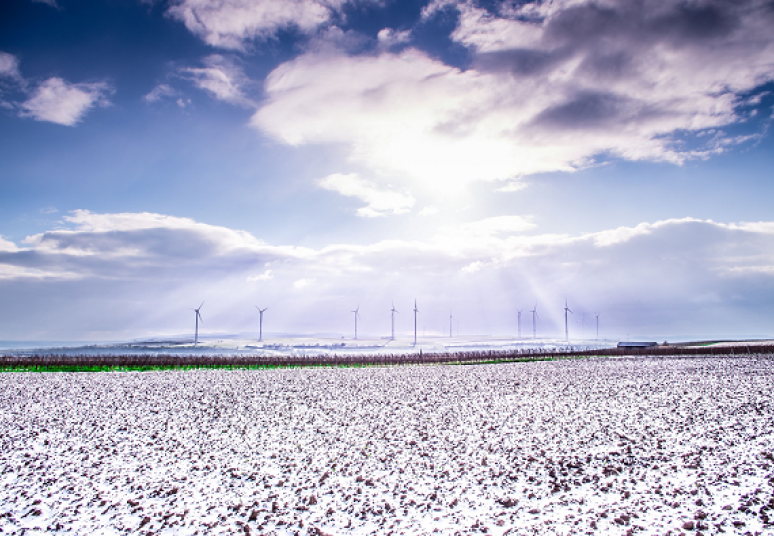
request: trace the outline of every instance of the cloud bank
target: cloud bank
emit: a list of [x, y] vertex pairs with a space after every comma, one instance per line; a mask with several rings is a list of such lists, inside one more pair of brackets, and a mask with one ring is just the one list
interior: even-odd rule
[[[655, 222], [579, 235], [536, 234], [530, 218], [515, 216], [491, 218], [421, 233], [423, 240], [387, 240], [364, 245], [335, 244], [319, 249], [269, 245], [246, 232], [159, 214], [98, 214], [78, 210], [65, 218], [63, 228], [31, 236], [19, 245], [0, 239], [0, 285], [22, 303], [68, 295], [76, 289], [97, 316], [117, 303], [140, 303], [178, 319], [180, 301], [207, 299], [208, 309], [223, 330], [236, 330], [248, 319], [240, 311], [252, 309], [254, 300], [269, 305], [286, 331], [322, 331], [348, 325], [349, 305], [363, 304], [363, 332], [381, 330], [381, 304], [419, 301], [428, 327], [446, 320], [451, 307], [465, 320], [468, 333], [513, 333], [515, 310], [539, 305], [543, 335], [559, 331], [565, 295], [576, 313], [602, 312], [610, 336], [623, 336], [626, 328], [670, 337], [704, 322], [707, 334], [751, 335], [766, 330], [774, 296], [774, 222], [721, 223], [690, 218]], [[6, 310], [7, 326], [35, 325], [36, 311], [13, 316]], [[320, 317], [321, 308], [331, 312]]]

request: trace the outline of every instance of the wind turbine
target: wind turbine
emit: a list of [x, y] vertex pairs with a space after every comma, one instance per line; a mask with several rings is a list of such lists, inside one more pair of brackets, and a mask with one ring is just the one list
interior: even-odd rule
[[535, 303], [535, 306], [531, 312], [532, 313], [533, 323], [533, 340], [536, 339], [536, 325], [537, 311], [537, 307]]
[[260, 315], [259, 332], [259, 342], [262, 342], [262, 326], [263, 314], [268, 308], [261, 309], [257, 306], [255, 306], [257, 310], [258, 310]]
[[452, 327], [453, 317], [450, 311], [450, 334], [449, 336], [451, 339], [452, 335]]
[[599, 340], [599, 319], [600, 313], [595, 313], [596, 321], [596, 340]]
[[415, 301], [415, 306], [413, 310], [414, 312], [414, 346], [416, 346], [417, 342], [417, 314], [419, 311], [417, 307], [416, 298]]
[[565, 314], [565, 328], [566, 340], [568, 344], [569, 342], [568, 327], [568, 311], [570, 314], [574, 314], [569, 308], [567, 304], [567, 298], [565, 301], [565, 306], [564, 310]]
[[354, 310], [350, 312], [354, 313], [355, 319], [355, 335], [354, 337], [356, 341], [357, 339], [357, 322], [359, 315], [359, 304], [358, 307]]
[[521, 316], [522, 310], [518, 310], [517, 315], [518, 334], [518, 338], [521, 339]]
[[391, 340], [394, 340], [395, 338], [394, 318], [394, 314], [399, 312], [395, 309], [394, 305], [394, 301], [392, 304], [391, 315]]
[[196, 327], [195, 328], [195, 343], [194, 341], [195, 347], [198, 343], [198, 325], [200, 320], [201, 320], [203, 324], [203, 320], [200, 314], [200, 310], [202, 307], [204, 302], [202, 302], [199, 308], [193, 309], [195, 312]]

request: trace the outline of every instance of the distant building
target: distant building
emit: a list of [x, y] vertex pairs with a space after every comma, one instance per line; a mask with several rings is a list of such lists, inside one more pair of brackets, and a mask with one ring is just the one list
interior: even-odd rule
[[630, 342], [619, 342], [617, 346], [619, 348], [643, 348], [654, 347], [658, 346], [658, 342]]

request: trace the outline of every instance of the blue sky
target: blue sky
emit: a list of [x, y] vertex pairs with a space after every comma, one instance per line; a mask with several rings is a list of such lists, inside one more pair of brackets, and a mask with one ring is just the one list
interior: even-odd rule
[[581, 320], [599, 311], [602, 337], [767, 337], [774, 327], [774, 143], [770, 131], [774, 107], [774, 10], [770, 2], [577, 0], [541, 2], [282, 0], [204, 0], [84, 2], [9, 0], [0, 7], [0, 296], [7, 305], [0, 313], [0, 340], [116, 340], [189, 332], [189, 309], [204, 300], [205, 327], [211, 335], [257, 330], [257, 305], [268, 306], [267, 331], [349, 333], [352, 308], [361, 304], [361, 333], [388, 335], [391, 302], [403, 313], [397, 329], [408, 332], [415, 297], [427, 332], [444, 330], [452, 310], [463, 333], [516, 335], [516, 312], [538, 306], [541, 335], [562, 335], [564, 298], [576, 313], [570, 332], [581, 336]]

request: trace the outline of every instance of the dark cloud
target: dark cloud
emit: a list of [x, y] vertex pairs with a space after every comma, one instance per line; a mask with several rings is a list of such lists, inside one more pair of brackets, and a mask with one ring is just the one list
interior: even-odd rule
[[[472, 49], [474, 69], [492, 76], [502, 75], [515, 93], [531, 88], [534, 93], [526, 99], [523, 93], [498, 105], [505, 111], [510, 103], [520, 121], [511, 131], [523, 143], [554, 141], [558, 153], [577, 154], [566, 163], [573, 167], [603, 154], [614, 154], [632, 159], [663, 159], [678, 162], [720, 151], [734, 144], [733, 140], [710, 140], [707, 145], [686, 150], [670, 140], [676, 133], [721, 127], [741, 121], [736, 94], [749, 93], [774, 78], [774, 60], [770, 52], [774, 47], [774, 21], [770, 3], [759, 0], [705, 0], [689, 1], [619, 0], [592, 2], [509, 2], [480, 9], [468, 3], [459, 8], [462, 14], [454, 38]], [[577, 139], [574, 134], [587, 130], [587, 141]]]
[[661, 2], [655, 4], [649, 2], [624, 0], [603, 5], [592, 2], [572, 6], [544, 18], [542, 36], [531, 48], [479, 52], [473, 64], [485, 70], [502, 70], [518, 75], [530, 75], [549, 71], [566, 60], [581, 57], [590, 74], [629, 76], [632, 59], [649, 52], [659, 54], [655, 48], [666, 44], [670, 47], [711, 46], [713, 41], [721, 42], [736, 32], [743, 31], [745, 22], [741, 15], [760, 14], [764, 17], [771, 18], [771, 7], [756, 0], [739, 1]]
[[753, 2], [736, 1], [730, 2], [721, 1], [717, 2], [694, 3], [684, 2], [677, 5], [667, 13], [656, 17], [648, 23], [647, 29], [658, 35], [668, 36], [673, 42], [682, 43], [689, 43], [693, 41], [705, 41], [725, 37], [729, 35], [740, 26], [741, 22], [737, 12], [757, 3]]
[[622, 0], [602, 6], [593, 2], [572, 6], [546, 19], [543, 45], [556, 46], [572, 46], [577, 50], [592, 48], [603, 53], [611, 48], [637, 45], [646, 47], [666, 40], [673, 45], [683, 46], [727, 37], [744, 25], [742, 14], [748, 14], [752, 11], [766, 11], [758, 0], [679, 2], [650, 2]]
[[546, 20], [545, 27], [544, 42], [552, 44], [566, 44], [576, 47], [623, 35], [632, 28], [632, 20], [627, 15], [627, 10], [603, 7], [595, 3], [588, 3], [571, 7]]
[[598, 54], [590, 55], [583, 59], [580, 69], [591, 75], [603, 80], [608, 79], [618, 79], [634, 75], [632, 56], [621, 50], [604, 52]]
[[583, 129], [603, 127], [627, 114], [630, 104], [628, 100], [617, 95], [592, 92], [576, 94], [572, 100], [544, 111], [536, 117], [534, 123], [545, 126], [567, 129]]
[[505, 71], [517, 76], [530, 76], [543, 74], [551, 70], [560, 63], [571, 57], [571, 52], [564, 50], [553, 50], [549, 51], [526, 49], [507, 50], [481, 53], [476, 56], [473, 64], [474, 68], [482, 72]]

